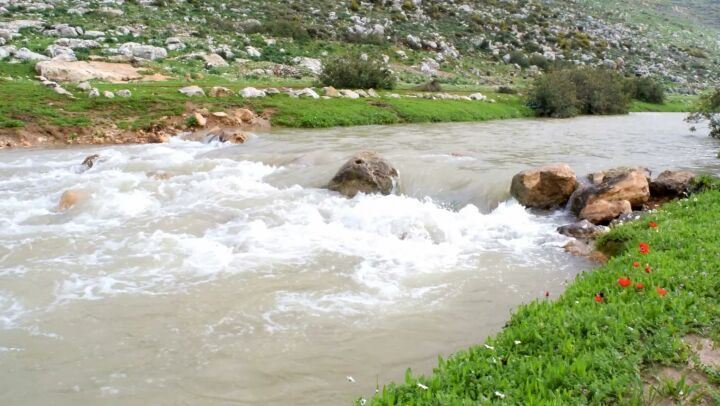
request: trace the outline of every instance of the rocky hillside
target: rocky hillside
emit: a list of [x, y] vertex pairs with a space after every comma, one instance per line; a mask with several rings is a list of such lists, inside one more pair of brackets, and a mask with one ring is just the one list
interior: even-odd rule
[[640, 76], [651, 75], [664, 79], [675, 92], [691, 93], [720, 83], [720, 4], [715, 0], [645, 0], [634, 2], [607, 0], [476, 0], [472, 1], [390, 0], [359, 1], [277, 0], [131, 0], [71, 1], [63, 0], [0, 0], [0, 61], [35, 61], [48, 58], [130, 60], [162, 73], [180, 77], [208, 73], [236, 78], [249, 77], [295, 78], [316, 76], [327, 59], [354, 52], [385, 60], [403, 83], [421, 83], [434, 76], [442, 82], [463, 85], [519, 85], [557, 61], [585, 65], [602, 65]]

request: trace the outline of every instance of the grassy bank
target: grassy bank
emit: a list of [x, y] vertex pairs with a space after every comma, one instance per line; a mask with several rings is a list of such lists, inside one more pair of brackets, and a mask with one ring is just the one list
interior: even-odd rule
[[[441, 361], [429, 377], [414, 377], [409, 371], [404, 383], [387, 386], [371, 401], [373, 405], [413, 404], [418, 405], [471, 405], [495, 402], [510, 404], [653, 404], [665, 400], [679, 403], [701, 400], [714, 405], [720, 401], [717, 385], [720, 381], [720, 371], [715, 367], [697, 365], [692, 371], [688, 364], [695, 356], [683, 339], [695, 335], [717, 340], [720, 336], [720, 301], [720, 191], [709, 191], [688, 199], [672, 203], [641, 221], [616, 228], [600, 242], [614, 248], [617, 254], [606, 266], [581, 275], [558, 300], [539, 300], [519, 308], [503, 330], [485, 343]], [[662, 365], [678, 372], [675, 378], [653, 379]], [[641, 242], [649, 245], [649, 254], [642, 254], [639, 249]], [[619, 285], [620, 278], [629, 278], [629, 287]], [[645, 264], [649, 264], [649, 273], [645, 272]]]
[[664, 104], [660, 104], [648, 103], [635, 100], [630, 104], [630, 112], [689, 112], [697, 100], [697, 96], [682, 96], [676, 95], [674, 96], [669, 96]]
[[[300, 81], [239, 81], [211, 75], [191, 83], [183, 80], [118, 84], [94, 83], [100, 92], [127, 89], [133, 93], [131, 98], [89, 98], [69, 84], [64, 87], [75, 94], [76, 99], [61, 96], [33, 79], [34, 73], [29, 64], [0, 64], [0, 77], [15, 76], [15, 80], [0, 79], [0, 99], [14, 102], [0, 104], [0, 128], [20, 127], [29, 123], [70, 127], [92, 126], [113, 123], [121, 128], [134, 129], [148, 128], [168, 116], [177, 116], [194, 109], [205, 108], [211, 111], [220, 111], [233, 107], [247, 107], [259, 112], [272, 111], [272, 125], [291, 127], [322, 127], [425, 122], [478, 121], [497, 119], [527, 117], [533, 115], [519, 96], [485, 93], [497, 103], [475, 101], [437, 100], [405, 97], [399, 98], [347, 99], [341, 98], [318, 100], [279, 95], [258, 99], [245, 99], [237, 95], [238, 90], [248, 86], [264, 87], [281, 86], [303, 87], [313, 85]], [[200, 97], [186, 97], [177, 90], [187, 85], [198, 85], [207, 91], [214, 86], [223, 86], [232, 90], [236, 95], [220, 98]], [[411, 90], [397, 90], [399, 94], [407, 95]]]

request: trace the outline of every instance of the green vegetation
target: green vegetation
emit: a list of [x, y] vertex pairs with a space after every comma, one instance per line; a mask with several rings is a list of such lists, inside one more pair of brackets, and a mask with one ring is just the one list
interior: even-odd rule
[[[65, 87], [77, 94], [76, 100], [57, 94], [34, 80], [22, 78], [0, 82], [0, 98], [14, 102], [0, 104], [0, 128], [20, 127], [26, 124], [53, 125], [64, 127], [83, 127], [115, 124], [122, 129], [148, 129], [161, 122], [164, 117], [179, 116], [194, 109], [205, 108], [211, 111], [221, 111], [235, 107], [247, 107], [259, 112], [271, 112], [271, 123], [276, 126], [297, 127], [322, 127], [420, 122], [474, 121], [532, 116], [532, 111], [524, 106], [519, 96], [488, 93], [497, 103], [455, 100], [436, 100], [404, 97], [399, 99], [388, 97], [360, 99], [337, 98], [320, 100], [279, 95], [256, 99], [245, 99], [237, 95], [217, 98], [189, 98], [179, 93], [178, 89], [191, 83], [179, 80], [120, 84], [94, 83], [100, 91], [131, 90], [131, 98], [89, 98], [82, 92], [76, 91], [71, 83]], [[307, 86], [308, 82], [266, 83], [260, 81], [228, 82], [225, 78], [209, 75], [205, 78], [192, 82], [208, 91], [210, 87], [220, 85], [229, 87], [235, 94], [242, 88], [249, 85], [260, 86], [280, 85]], [[12, 65], [12, 69], [21, 70], [23, 65]], [[193, 126], [193, 121], [185, 121], [184, 125]], [[408, 91], [400, 91], [404, 96]]]
[[588, 68], [563, 68], [551, 71], [535, 80], [529, 96], [529, 105], [539, 115], [560, 118], [571, 117], [580, 114], [618, 114], [627, 113], [630, 100], [629, 95], [625, 87], [625, 80], [620, 74], [606, 69]]
[[634, 78], [628, 80], [628, 91], [633, 99], [643, 102], [655, 104], [663, 104], [665, 101], [665, 87], [658, 80], [651, 78], [646, 77], [642, 78]]
[[[690, 334], [709, 337], [717, 342], [720, 337], [720, 304], [717, 299], [720, 283], [720, 196], [716, 181], [712, 181], [704, 193], [671, 203], [640, 221], [617, 227], [599, 241], [602, 246], [614, 241], [619, 254], [602, 267], [580, 275], [556, 301], [538, 300], [519, 308], [501, 332], [484, 344], [461, 352], [446, 360], [441, 360], [431, 376], [417, 378], [408, 371], [404, 383], [387, 385], [370, 403], [374, 405], [473, 405], [494, 402], [510, 404], [647, 404], [650, 400], [665, 397], [682, 402], [701, 400], [711, 405], [719, 403], [720, 370], [709, 366], [699, 366], [693, 371], [704, 375], [709, 383], [692, 386], [684, 382], [684, 377], [675, 381], [663, 380], [659, 385], [644, 389], [644, 378], [648, 378], [656, 367], [667, 366], [680, 371], [690, 371], [689, 360], [695, 357], [682, 339]], [[641, 242], [649, 245], [649, 253], [644, 255], [639, 249]], [[629, 278], [629, 286], [621, 287], [620, 278]]]
[[715, 138], [720, 138], [720, 88], [719, 88], [702, 95], [694, 107], [692, 113], [688, 116], [687, 121], [690, 122], [697, 123], [706, 121], [710, 129], [709, 135]]
[[358, 56], [348, 56], [331, 60], [326, 63], [323, 71], [319, 78], [319, 83], [325, 86], [332, 86], [338, 88], [365, 89], [394, 89], [396, 80], [392, 73], [382, 62]]

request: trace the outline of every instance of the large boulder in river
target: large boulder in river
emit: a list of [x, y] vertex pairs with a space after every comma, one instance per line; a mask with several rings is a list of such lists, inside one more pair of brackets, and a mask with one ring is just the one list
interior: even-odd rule
[[649, 200], [650, 194], [647, 170], [644, 168], [636, 168], [614, 172], [612, 171], [605, 172], [609, 175], [604, 175], [601, 181], [596, 184], [585, 186], [580, 188], [574, 192], [570, 199], [570, 207], [573, 213], [577, 215], [588, 205], [598, 200], [605, 200], [609, 202], [626, 200], [630, 203], [632, 207], [640, 207]]
[[346, 196], [351, 198], [360, 192], [368, 194], [375, 193], [386, 195], [391, 193], [398, 176], [397, 170], [387, 161], [374, 152], [368, 151], [363, 151], [355, 155], [346, 162], [339, 170], [329, 183], [328, 189], [338, 192]]
[[629, 201], [625, 200], [608, 201], [601, 199], [592, 202], [585, 206], [581, 211], [579, 215], [581, 219], [586, 220], [594, 224], [607, 224], [624, 214], [628, 214], [632, 212], [632, 207]]
[[654, 180], [650, 184], [650, 192], [653, 197], [668, 197], [673, 198], [684, 197], [689, 194], [689, 190], [692, 180], [696, 177], [695, 173], [688, 171], [674, 171], [668, 170], [663, 172]]
[[512, 180], [511, 189], [511, 195], [523, 205], [527, 207], [543, 209], [549, 209], [560, 206], [566, 203], [577, 186], [576, 175], [568, 165], [564, 164], [556, 164], [523, 171], [515, 175]]

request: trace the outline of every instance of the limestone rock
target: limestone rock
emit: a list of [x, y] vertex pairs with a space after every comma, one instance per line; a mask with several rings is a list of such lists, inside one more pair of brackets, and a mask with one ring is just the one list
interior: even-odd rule
[[568, 165], [564, 164], [556, 164], [523, 171], [515, 175], [512, 180], [511, 189], [511, 195], [523, 205], [527, 207], [542, 209], [550, 209], [561, 206], [570, 198], [577, 185], [576, 175]]
[[650, 193], [646, 170], [643, 168], [634, 168], [634, 169], [615, 172], [609, 171], [604, 175], [602, 180], [599, 184], [591, 185], [580, 188], [574, 192], [570, 199], [570, 205], [573, 213], [579, 214], [584, 207], [597, 200], [616, 201], [626, 200], [630, 203], [632, 207], [640, 207], [649, 200]]
[[197, 86], [188, 86], [179, 89], [179, 92], [189, 97], [200, 96], [204, 97], [205, 93], [201, 87]]
[[594, 224], [606, 224], [619, 217], [624, 214], [632, 213], [632, 207], [629, 201], [625, 200], [619, 200], [609, 201], [602, 199], [600, 199], [586, 205], [582, 210], [579, 215], [580, 218], [588, 221]]
[[663, 172], [654, 180], [650, 184], [650, 192], [653, 197], [667, 197], [676, 198], [688, 196], [691, 182], [697, 175], [695, 173], [688, 171], [676, 171], [668, 170]]
[[398, 177], [398, 172], [390, 163], [376, 153], [369, 151], [363, 151], [355, 155], [351, 158], [342, 166], [329, 183], [328, 189], [338, 192], [346, 196], [351, 198], [360, 192], [369, 194], [376, 193], [387, 195], [391, 193]]

